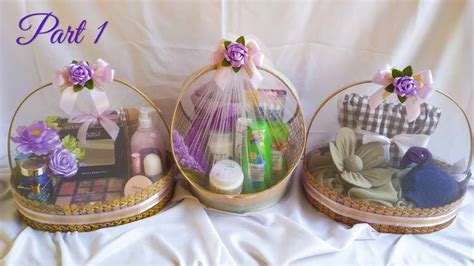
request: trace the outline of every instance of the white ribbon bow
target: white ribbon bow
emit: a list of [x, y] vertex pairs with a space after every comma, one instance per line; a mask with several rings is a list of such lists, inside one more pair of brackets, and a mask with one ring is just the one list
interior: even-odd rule
[[429, 141], [429, 136], [424, 134], [400, 134], [396, 135], [391, 138], [372, 132], [363, 130], [356, 130], [356, 133], [362, 135], [362, 143], [364, 144], [372, 142], [377, 142], [383, 145], [385, 153], [385, 163], [390, 162], [390, 145], [394, 144], [398, 147], [400, 159], [407, 152], [410, 147], [422, 147], [427, 148]]
[[[94, 69], [94, 73], [91, 78], [94, 82], [94, 88], [91, 90], [87, 89], [90, 93], [92, 100], [97, 112], [101, 114], [109, 108], [110, 104], [107, 96], [104, 90], [104, 84], [112, 83], [114, 78], [114, 69], [112, 69], [108, 62], [102, 59], [97, 59], [95, 63], [92, 67]], [[72, 115], [78, 96], [78, 92], [74, 92], [73, 85], [69, 80], [69, 73], [66, 66], [57, 70], [53, 78], [53, 87], [61, 90], [61, 96], [59, 105], [61, 109], [69, 115]]]

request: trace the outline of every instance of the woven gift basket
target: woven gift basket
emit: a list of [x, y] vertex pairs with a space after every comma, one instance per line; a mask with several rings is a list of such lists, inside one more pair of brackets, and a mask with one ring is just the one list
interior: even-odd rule
[[[295, 88], [280, 72], [256, 62], [259, 57], [256, 51], [258, 47], [253, 41], [245, 42], [241, 36], [236, 42], [224, 41], [219, 51], [225, 53], [225, 49], [230, 50], [232, 45], [239, 46], [238, 42], [248, 47], [249, 61], [239, 69], [228, 65], [224, 56], [217, 51], [214, 55], [213, 64], [205, 67], [193, 74], [183, 85], [173, 116], [171, 125], [172, 139], [172, 152], [178, 167], [190, 185], [192, 192], [207, 206], [213, 209], [237, 213], [261, 210], [275, 204], [283, 197], [292, 174], [304, 151], [305, 139], [305, 130], [304, 119]], [[232, 191], [222, 185], [220, 190], [216, 189], [212, 178], [221, 178], [225, 183], [230, 175], [236, 176], [238, 184]], [[267, 146], [263, 137], [261, 143], [253, 134], [263, 128], [270, 131]], [[225, 161], [224, 168], [233, 174], [219, 176], [216, 165]], [[239, 134], [240, 118], [250, 121], [242, 127], [245, 133]], [[257, 159], [266, 164], [258, 173]], [[260, 78], [257, 85], [252, 83], [257, 74]], [[249, 100], [246, 95], [259, 94]], [[247, 163], [245, 156], [255, 161]], [[228, 77], [222, 78], [226, 70]], [[185, 150], [190, 155], [182, 155]], [[211, 141], [212, 137], [219, 141]], [[257, 147], [257, 143], [263, 145]], [[257, 180], [260, 174], [261, 180]]]
[[[68, 66], [57, 71], [53, 82], [36, 89], [26, 96], [16, 109], [9, 128], [8, 154], [11, 171], [11, 189], [20, 215], [26, 224], [35, 229], [47, 231], [77, 231], [84, 232], [128, 223], [151, 216], [159, 212], [171, 198], [173, 191], [173, 175], [176, 171], [169, 153], [168, 143], [169, 130], [159, 108], [142, 92], [132, 85], [114, 78], [114, 71], [108, 63], [100, 59], [93, 66], [84, 61], [74, 61]], [[164, 142], [154, 145], [134, 135], [139, 131], [147, 132], [149, 141], [158, 135]], [[134, 149], [146, 146], [148, 150], [134, 154]], [[143, 130], [143, 124], [154, 126]]]
[[[427, 71], [414, 75], [410, 66], [400, 71], [388, 66], [377, 72], [372, 81], [361, 81], [341, 88], [325, 99], [315, 112], [309, 125], [305, 158], [303, 184], [305, 195], [309, 202], [320, 211], [335, 220], [348, 225], [366, 222], [379, 232], [403, 234], [417, 234], [434, 232], [449, 226], [454, 220], [460, 208], [471, 174], [469, 170], [472, 155], [471, 146], [472, 137], [471, 128], [466, 114], [452, 98], [442, 92], [432, 89], [431, 72]], [[454, 129], [456, 138], [451, 137]], [[392, 93], [399, 97], [391, 97]]]

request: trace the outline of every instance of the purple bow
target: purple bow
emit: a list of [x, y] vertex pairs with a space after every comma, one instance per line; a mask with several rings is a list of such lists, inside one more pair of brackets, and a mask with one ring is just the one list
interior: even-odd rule
[[392, 68], [390, 65], [386, 65], [377, 71], [372, 79], [372, 82], [384, 86], [377, 90], [374, 94], [369, 97], [369, 107], [373, 110], [387, 98], [392, 94], [386, 91], [386, 86], [392, 84], [394, 85], [394, 92], [402, 96], [406, 97], [406, 101], [404, 102], [406, 109], [408, 123], [413, 121], [420, 115], [420, 105], [430, 96], [433, 91], [433, 78], [430, 70], [426, 70], [413, 75], [396, 78], [392, 77]]
[[[89, 90], [95, 107], [98, 113], [104, 112], [110, 105], [108, 98], [104, 90], [104, 84], [113, 82], [114, 76], [114, 71], [108, 63], [101, 59], [97, 59], [95, 63], [91, 68], [92, 76], [87, 78], [94, 80], [94, 89]], [[67, 67], [62, 68], [57, 70], [53, 78], [53, 87], [61, 90], [60, 108], [71, 116], [78, 96], [78, 92], [73, 91], [73, 85], [70, 80], [70, 74]]]
[[74, 114], [67, 120], [71, 123], [80, 123], [82, 124], [79, 129], [77, 135], [78, 140], [83, 144], [86, 145], [86, 140], [88, 128], [95, 125], [100, 124], [104, 129], [110, 136], [114, 141], [117, 137], [120, 129], [117, 125], [113, 120], [118, 118], [117, 112], [112, 110], [105, 110], [102, 114], [82, 113], [78, 113]]
[[[259, 46], [256, 41], [250, 40], [245, 46], [248, 51], [248, 58], [242, 66], [246, 73], [249, 79], [250, 84], [253, 89], [257, 89], [262, 82], [263, 81], [263, 77], [258, 68], [259, 67], [263, 66], [264, 56]], [[222, 89], [224, 88], [228, 77], [232, 72], [231, 67], [221, 67], [220, 64], [225, 57], [226, 53], [226, 49], [224, 45], [224, 41], [221, 41], [217, 50], [213, 52], [212, 58], [211, 60], [212, 64], [219, 66], [216, 72], [214, 79], [217, 85]]]

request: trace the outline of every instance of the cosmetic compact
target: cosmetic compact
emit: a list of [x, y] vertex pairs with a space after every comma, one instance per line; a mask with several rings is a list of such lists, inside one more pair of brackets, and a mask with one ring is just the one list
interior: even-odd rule
[[127, 196], [132, 195], [145, 189], [152, 185], [153, 183], [151, 179], [145, 176], [141, 175], [136, 175], [127, 181], [127, 182], [124, 189], [124, 194]]

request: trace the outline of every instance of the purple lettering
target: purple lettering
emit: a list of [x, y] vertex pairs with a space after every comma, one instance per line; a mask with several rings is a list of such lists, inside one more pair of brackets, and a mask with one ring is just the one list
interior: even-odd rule
[[[48, 13], [34, 13], [27, 15], [20, 19], [18, 26], [20, 30], [25, 32], [32, 31], [33, 33], [31, 37], [21, 36], [16, 39], [17, 44], [22, 45], [26, 45], [31, 43], [41, 35], [50, 35], [49, 41], [53, 44], [57, 43], [60, 44], [65, 43], [74, 44], [72, 43], [79, 44], [84, 40], [87, 20], [83, 19], [77, 27], [69, 26], [63, 29], [59, 27], [60, 21], [58, 17], [53, 14], [53, 11]], [[105, 21], [102, 25], [98, 27], [99, 32], [95, 38], [94, 43], [98, 42], [109, 22]], [[32, 18], [38, 18], [42, 20], [37, 26], [29, 20]]]
[[[76, 29], [76, 34], [74, 40], [75, 43], [81, 43], [84, 38], [84, 34], [83, 36], [80, 36], [85, 29], [85, 27], [87, 22], [86, 20], [82, 20], [78, 27]], [[81, 37], [80, 38], [80, 39], [77, 38]]]
[[50, 42], [53, 43], [63, 43], [66, 39], [67, 35], [67, 31], [65, 34], [63, 30], [59, 29], [54, 31], [50, 38]]
[[[16, 41], [19, 45], [26, 45], [30, 43], [36, 39], [40, 34], [44, 34], [48, 33], [52, 31], [57, 27], [59, 23], [59, 19], [54, 15], [53, 15], [51, 11], [50, 13], [34, 13], [26, 16], [22, 18], [19, 22], [19, 28], [23, 31], [27, 31], [31, 29], [32, 25], [27, 23], [27, 19], [31, 17], [37, 16], [39, 17], [44, 16], [43, 20], [41, 22], [37, 28], [34, 34], [29, 41], [27, 38], [22, 36], [17, 38]], [[52, 18], [54, 21], [54, 26], [48, 29], [44, 29], [45, 25], [49, 18]], [[21, 40], [25, 39], [25, 41]]]
[[99, 41], [99, 37], [100, 38], [108, 23], [108, 21], [105, 21], [102, 25], [98, 27], [99, 31], [99, 32], [95, 40], [94, 39], [94, 44], [95, 44]]

